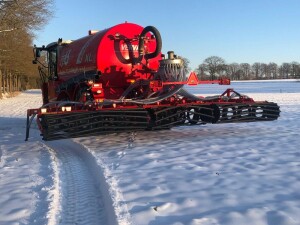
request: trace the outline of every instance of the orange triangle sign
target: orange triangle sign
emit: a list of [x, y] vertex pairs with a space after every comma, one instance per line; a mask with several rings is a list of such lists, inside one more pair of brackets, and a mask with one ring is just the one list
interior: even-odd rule
[[197, 85], [198, 83], [198, 78], [195, 72], [191, 72], [191, 73], [188, 79], [187, 84], [188, 85]]

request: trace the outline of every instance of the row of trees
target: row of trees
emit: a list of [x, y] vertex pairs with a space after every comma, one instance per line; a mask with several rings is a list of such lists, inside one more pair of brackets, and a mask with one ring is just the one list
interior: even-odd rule
[[31, 64], [33, 55], [32, 52], [32, 43], [34, 36], [34, 32], [42, 27], [47, 21], [52, 14], [51, 6], [53, 5], [52, 0], [0, 0], [0, 99], [4, 93], [22, 90], [29, 88], [36, 87], [37, 83], [37, 71], [35, 66]]
[[[40, 29], [49, 19], [52, 15], [53, 0], [0, 0], [0, 98], [2, 98], [2, 94], [6, 92], [12, 92], [34, 87], [37, 87], [38, 81], [37, 70], [35, 66], [31, 64], [32, 58], [32, 43], [34, 36], [34, 32]], [[210, 56], [201, 63], [196, 70], [200, 79], [214, 79], [219, 76], [227, 76], [233, 80], [252, 79], [300, 78], [300, 66], [298, 62], [286, 63], [279, 65], [272, 63], [267, 64], [263, 63], [255, 63], [251, 65], [248, 63], [236, 63], [226, 64], [225, 60], [217, 56]], [[188, 68], [189, 61], [185, 59], [186, 68]]]
[[281, 79], [300, 78], [300, 66], [299, 62], [283, 63], [280, 65], [271, 62], [267, 64], [258, 62], [252, 64], [246, 63], [235, 63], [227, 64], [223, 58], [216, 56], [212, 56], [205, 59], [202, 64], [200, 64], [196, 70], [199, 78], [204, 79], [210, 78], [211, 79], [215, 79], [220, 76], [224, 76], [228, 77], [232, 80], [242, 80], [265, 79]]

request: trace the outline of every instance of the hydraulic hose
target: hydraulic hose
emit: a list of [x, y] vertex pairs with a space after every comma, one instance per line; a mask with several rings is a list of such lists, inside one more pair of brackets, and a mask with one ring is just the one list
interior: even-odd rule
[[[144, 58], [147, 60], [156, 57], [161, 51], [162, 45], [162, 41], [161, 36], [159, 32], [155, 27], [151, 26], [148, 26], [144, 28], [140, 35], [139, 40], [139, 45], [138, 47], [139, 55], [142, 56], [144, 55]], [[156, 48], [154, 52], [145, 54], [144, 43], [145, 36], [148, 32], [152, 32], [155, 37], [156, 41]]]

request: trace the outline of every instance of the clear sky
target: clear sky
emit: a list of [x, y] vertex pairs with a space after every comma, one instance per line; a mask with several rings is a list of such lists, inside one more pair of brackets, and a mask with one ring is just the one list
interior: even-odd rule
[[266, 63], [273, 62], [280, 64], [284, 62], [300, 61], [300, 0], [171, 0], [92, 0], [55, 0], [54, 16], [44, 28], [37, 32], [37, 37], [34, 43], [38, 45], [45, 45], [58, 39], [73, 40], [87, 35], [88, 30], [93, 29], [101, 30], [126, 21], [139, 24], [144, 27], [150, 25], [154, 26], [161, 32], [163, 43], [163, 53], [173, 49], [177, 54], [189, 59], [191, 68], [195, 69], [206, 58], [214, 55], [222, 57], [228, 63], [236, 62], [241, 63], [246, 62], [251, 64], [255, 62], [262, 62]]

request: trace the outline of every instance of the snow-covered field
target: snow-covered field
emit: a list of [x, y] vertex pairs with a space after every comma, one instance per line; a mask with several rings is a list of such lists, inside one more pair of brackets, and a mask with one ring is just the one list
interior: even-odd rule
[[[42, 141], [37, 128], [31, 129], [31, 137], [28, 142], [24, 142], [26, 109], [41, 106], [41, 92], [37, 90], [26, 91], [15, 98], [0, 100], [0, 224], [121, 224], [152, 225], [156, 224], [227, 225], [300, 225], [300, 150], [299, 146], [300, 120], [300, 82], [247, 83], [234, 83], [230, 86], [258, 100], [267, 100], [277, 102], [281, 108], [281, 116], [278, 121], [255, 123], [208, 125], [176, 128], [166, 131], [117, 134], [46, 142]], [[189, 89], [194, 93], [203, 94], [220, 93], [228, 87], [215, 85], [213, 90], [208, 86]]]

